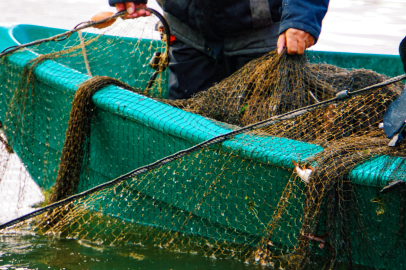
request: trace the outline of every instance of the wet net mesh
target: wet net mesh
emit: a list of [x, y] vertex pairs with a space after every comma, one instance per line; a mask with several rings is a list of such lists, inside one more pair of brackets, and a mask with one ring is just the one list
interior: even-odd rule
[[[56, 37], [3, 56], [0, 60], [1, 85], [0, 114], [2, 126], [0, 145], [0, 192], [4, 198], [0, 203], [0, 235], [10, 235], [25, 232], [110, 246], [144, 245], [219, 259], [233, 259], [278, 269], [402, 269], [406, 266], [405, 255], [406, 189], [403, 183], [406, 168], [404, 143], [391, 148], [383, 131], [378, 127], [388, 106], [402, 92], [404, 85], [398, 81], [341, 99], [334, 97], [344, 89], [350, 93], [390, 79], [370, 70], [345, 69], [324, 63], [315, 57], [270, 53], [249, 63], [230, 77], [187, 100], [166, 100], [167, 74], [164, 70], [167, 52], [166, 35], [155, 28], [159, 18], [153, 16], [134, 20], [118, 20], [100, 31], [86, 24], [67, 34], [53, 30]], [[379, 191], [392, 184], [385, 194]], [[33, 41], [44, 37], [34, 35]]]

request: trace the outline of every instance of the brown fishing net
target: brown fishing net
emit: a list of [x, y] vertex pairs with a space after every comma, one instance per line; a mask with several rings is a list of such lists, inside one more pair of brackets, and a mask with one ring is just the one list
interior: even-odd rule
[[[376, 84], [386, 80], [386, 76], [378, 74], [370, 70], [348, 70], [327, 64], [310, 64], [306, 56], [290, 56], [286, 53], [279, 55], [275, 51], [252, 61], [229, 77], [214, 86], [207, 91], [201, 92], [188, 100], [168, 101], [163, 101], [188, 111], [227, 123], [244, 126], [281, 114], [333, 98], [339, 91], [346, 90], [352, 91]], [[403, 87], [399, 84], [395, 86], [388, 86], [383, 89], [384, 93], [388, 92], [390, 96], [394, 93], [399, 94]], [[328, 109], [325, 117], [328, 117]], [[379, 100], [378, 104], [383, 102]]]
[[[290, 56], [273, 52], [249, 63], [230, 77], [187, 100], [175, 101], [165, 100], [166, 78], [162, 68], [154, 69], [154, 63], [165, 62], [166, 40], [153, 39], [149, 36], [123, 35], [130, 27], [127, 21], [118, 21], [101, 33], [87, 32], [87, 27], [71, 33], [61, 42], [48, 41], [19, 50], [1, 58], [1, 87], [0, 114], [4, 132], [1, 136], [0, 192], [11, 189], [13, 184], [21, 185], [12, 195], [21, 199], [15, 204], [0, 202], [1, 209], [17, 209], [15, 215], [3, 215], [0, 235], [11, 235], [27, 231], [33, 234], [54, 236], [95, 246], [123, 246], [140, 245], [196, 254], [216, 259], [237, 259], [245, 263], [278, 269], [403, 269], [406, 263], [405, 244], [406, 199], [403, 181], [406, 167], [404, 143], [391, 148], [383, 131], [378, 127], [388, 106], [399, 96], [404, 86], [400, 81], [340, 99], [334, 97], [344, 90], [352, 92], [386, 81], [389, 77], [364, 69], [346, 69], [325, 63], [313, 56]], [[11, 158], [17, 155], [25, 165], [19, 172], [7, 177]], [[31, 183], [35, 182], [43, 190], [35, 201]], [[379, 191], [390, 184], [394, 186], [385, 195]], [[154, 33], [157, 19], [148, 24]], [[153, 60], [153, 54], [158, 51], [163, 58]], [[142, 33], [148, 23], [143, 22]]]
[[80, 181], [80, 175], [83, 170], [82, 167], [87, 165], [82, 162], [90, 159], [84, 156], [89, 153], [88, 147], [90, 143], [89, 139], [91, 130], [91, 121], [93, 108], [93, 104], [91, 98], [96, 92], [109, 85], [115, 85], [131, 91], [134, 89], [116, 79], [104, 76], [97, 76], [89, 79], [81, 84], [76, 91], [72, 104], [65, 140], [61, 155], [61, 160], [59, 164], [58, 173], [50, 199], [50, 203], [59, 201], [75, 194]]

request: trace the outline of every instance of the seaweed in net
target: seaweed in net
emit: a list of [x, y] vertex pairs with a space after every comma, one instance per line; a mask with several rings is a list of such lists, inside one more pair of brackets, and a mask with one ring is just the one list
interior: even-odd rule
[[59, 166], [58, 173], [50, 199], [49, 203], [57, 202], [75, 194], [81, 179], [81, 175], [86, 169], [87, 164], [83, 164], [83, 160], [89, 160], [89, 149], [93, 111], [94, 107], [91, 99], [93, 95], [107, 85], [115, 85], [124, 89], [135, 92], [135, 89], [127, 85], [116, 79], [105, 76], [96, 76], [87, 80], [80, 85], [76, 91], [73, 101], [69, 119], [68, 128], [65, 135], [66, 138], [63, 147]]

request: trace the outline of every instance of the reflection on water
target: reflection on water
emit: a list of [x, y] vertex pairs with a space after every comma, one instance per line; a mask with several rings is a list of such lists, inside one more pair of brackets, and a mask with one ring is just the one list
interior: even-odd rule
[[406, 35], [406, 1], [402, 0], [331, 0], [328, 12], [323, 22], [322, 33], [318, 43], [312, 49], [317, 50], [366, 53], [391, 54], [398, 55], [398, 47], [400, 42]]
[[126, 246], [122, 247], [100, 246], [86, 242], [71, 240], [64, 240], [20, 234], [21, 235], [0, 235], [0, 270], [7, 269], [98, 269], [102, 270], [121, 269], [147, 269], [151, 270], [172, 269], [214, 269], [225, 270], [229, 269], [242, 270], [254, 270], [265, 269], [259, 266], [250, 266], [234, 260], [216, 260], [209, 258], [205, 258], [198, 255], [176, 253], [157, 248], [145, 248], [138, 246]]
[[[318, 42], [312, 49], [316, 50], [365, 53], [398, 54], [398, 45], [406, 33], [406, 1], [402, 0], [330, 0], [329, 11], [324, 19], [322, 33]], [[2, 13], [0, 24], [28, 23], [60, 28], [71, 29], [80, 22], [88, 20], [95, 13], [102, 10], [116, 11], [109, 6], [107, 0], [15, 0], [13, 1], [0, 1], [0, 9]], [[160, 10], [155, 0], [149, 0], [149, 6]], [[59, 12], [63, 6], [64, 13]]]

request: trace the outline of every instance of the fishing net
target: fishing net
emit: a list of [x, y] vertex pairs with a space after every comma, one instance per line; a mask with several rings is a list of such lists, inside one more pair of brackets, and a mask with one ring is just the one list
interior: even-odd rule
[[[111, 25], [99, 30], [92, 26], [108, 21], [85, 23], [68, 32], [53, 30], [57, 36], [3, 55], [0, 67], [1, 78], [0, 113], [2, 128], [1, 141], [0, 194], [10, 194], [7, 200], [0, 201], [0, 235], [12, 235], [24, 232], [85, 242], [93, 246], [126, 246], [139, 245], [195, 254], [216, 259], [235, 259], [272, 268], [304, 269], [405, 269], [405, 251], [406, 191], [404, 183], [406, 150], [403, 143], [392, 148], [379, 125], [387, 108], [403, 91], [402, 77], [393, 79], [366, 69], [346, 69], [324, 63], [315, 56], [291, 56], [272, 52], [249, 63], [230, 77], [187, 100], [166, 100], [167, 32], [159, 32], [156, 26], [161, 19], [155, 16], [132, 20], [118, 19]], [[10, 170], [19, 160], [25, 165], [17, 170]]]

